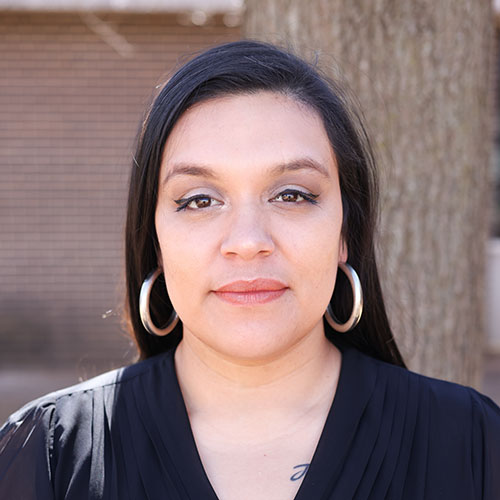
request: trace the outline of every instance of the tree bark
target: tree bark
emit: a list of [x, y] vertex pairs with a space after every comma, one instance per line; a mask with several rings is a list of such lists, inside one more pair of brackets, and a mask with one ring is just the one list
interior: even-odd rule
[[247, 0], [244, 27], [245, 37], [263, 39], [288, 46], [311, 61], [318, 54], [320, 62], [333, 76], [343, 75], [358, 98], [377, 151], [382, 180], [378, 257], [384, 293], [394, 334], [409, 366], [420, 373], [478, 386], [484, 331], [484, 288], [485, 254], [491, 199], [491, 176], [489, 158], [491, 146], [491, 81], [493, 46], [493, 14], [490, 0]]

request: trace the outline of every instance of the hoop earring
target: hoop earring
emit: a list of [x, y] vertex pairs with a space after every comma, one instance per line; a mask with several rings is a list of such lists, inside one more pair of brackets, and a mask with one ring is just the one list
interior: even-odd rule
[[139, 308], [140, 316], [143, 326], [151, 335], [158, 336], [164, 336], [170, 333], [174, 328], [178, 322], [179, 318], [174, 308], [169, 319], [167, 325], [164, 329], [160, 329], [154, 325], [150, 315], [149, 301], [152, 288], [155, 281], [162, 272], [162, 268], [157, 268], [148, 275], [144, 281], [141, 287], [139, 299]]
[[338, 263], [339, 267], [346, 275], [351, 285], [353, 296], [353, 309], [349, 318], [346, 322], [342, 324], [338, 322], [333, 313], [330, 302], [325, 313], [325, 317], [330, 326], [336, 331], [342, 333], [346, 333], [353, 329], [358, 323], [361, 317], [363, 308], [363, 299], [361, 283], [357, 274], [349, 264], [345, 263]]

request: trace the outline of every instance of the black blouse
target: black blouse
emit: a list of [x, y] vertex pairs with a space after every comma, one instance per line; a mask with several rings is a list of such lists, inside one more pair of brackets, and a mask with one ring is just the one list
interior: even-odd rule
[[[206, 475], [199, 457], [175, 371], [173, 350], [131, 366], [113, 371], [72, 387], [47, 395], [28, 404], [12, 415], [0, 431], [0, 499], [47, 500], [57, 499], [80, 500], [174, 499], [216, 500], [216, 496]], [[296, 495], [295, 500], [337, 499], [450, 500], [500, 500], [500, 408], [489, 399], [470, 388], [425, 377], [371, 358], [353, 349], [342, 352], [342, 365], [337, 391], [311, 464]]]

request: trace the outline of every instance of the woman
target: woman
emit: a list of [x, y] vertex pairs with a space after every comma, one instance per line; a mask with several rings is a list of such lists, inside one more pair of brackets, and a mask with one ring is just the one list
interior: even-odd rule
[[472, 389], [419, 376], [406, 370], [388, 324], [377, 274], [373, 240], [376, 202], [376, 178], [370, 146], [361, 123], [346, 104], [341, 91], [303, 61], [272, 46], [244, 40], [212, 48], [182, 67], [161, 90], [143, 124], [131, 177], [126, 236], [126, 263], [129, 318], [142, 361], [32, 402], [10, 417], [0, 434], [0, 497], [31, 499], [331, 499], [492, 499], [500, 497], [500, 408]]

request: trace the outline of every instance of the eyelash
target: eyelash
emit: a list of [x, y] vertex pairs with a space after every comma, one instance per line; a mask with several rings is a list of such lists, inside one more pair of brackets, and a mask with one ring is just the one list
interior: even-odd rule
[[[199, 195], [194, 195], [190, 197], [186, 198], [179, 199], [173, 201], [178, 205], [179, 205], [176, 209], [177, 212], [188, 209], [189, 210], [201, 210], [204, 208], [189, 209], [188, 206], [191, 202], [200, 199], [214, 199], [210, 196], [201, 194]], [[278, 194], [275, 198], [289, 194], [301, 196], [303, 200], [315, 205], [319, 203], [315, 200], [319, 195], [304, 192], [297, 190], [286, 190]], [[286, 203], [300, 203], [300, 201], [296, 202], [283, 202]]]

